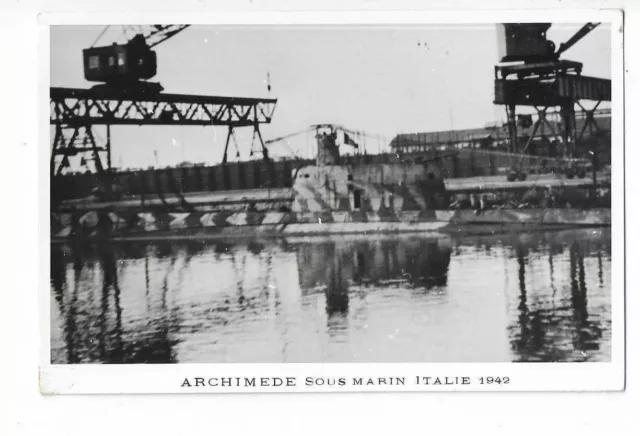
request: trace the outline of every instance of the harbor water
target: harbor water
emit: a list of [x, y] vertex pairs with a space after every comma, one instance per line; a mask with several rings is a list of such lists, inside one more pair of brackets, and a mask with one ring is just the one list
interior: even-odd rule
[[386, 236], [361, 235], [268, 240], [115, 242], [89, 246], [51, 245], [51, 299], [50, 318], [52, 363], [211, 363], [237, 362], [258, 363], [303, 362], [472, 362], [609, 361], [611, 357], [611, 245], [609, 228], [555, 232], [468, 237]]

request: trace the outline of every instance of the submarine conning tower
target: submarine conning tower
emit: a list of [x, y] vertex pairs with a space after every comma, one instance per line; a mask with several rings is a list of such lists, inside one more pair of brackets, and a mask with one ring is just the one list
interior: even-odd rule
[[339, 146], [344, 143], [358, 148], [358, 144], [350, 138], [345, 130], [340, 127], [325, 124], [314, 126], [316, 130], [317, 153], [315, 165], [306, 165], [295, 172], [292, 188], [295, 194], [291, 210], [297, 214], [298, 223], [306, 222], [319, 224], [334, 222], [405, 221], [415, 220], [421, 214], [433, 214], [433, 210], [443, 207], [446, 201], [441, 163], [436, 159], [430, 159], [419, 162], [410, 161], [386, 162], [350, 162], [340, 157]]
[[330, 165], [340, 165], [340, 156], [339, 147], [336, 142], [337, 138], [337, 131], [333, 125], [316, 125], [316, 136], [317, 146], [316, 165], [320, 167]]

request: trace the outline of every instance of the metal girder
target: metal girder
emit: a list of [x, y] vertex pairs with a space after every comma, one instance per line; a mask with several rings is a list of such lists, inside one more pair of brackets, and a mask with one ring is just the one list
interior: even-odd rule
[[563, 60], [556, 61], [534, 62], [528, 62], [512, 65], [498, 65], [494, 67], [495, 77], [505, 79], [515, 76], [521, 79], [535, 77], [550, 77], [554, 75], [560, 75], [570, 73], [575, 73], [580, 74], [582, 71], [583, 64], [579, 62]]
[[123, 91], [103, 89], [50, 88], [50, 124], [71, 126], [82, 125], [177, 125], [242, 127], [270, 123], [274, 112], [277, 99], [244, 98], [153, 93], [134, 93]]
[[[99, 146], [91, 126], [66, 127], [56, 124], [50, 161], [50, 167], [51, 175], [60, 175], [64, 169], [70, 167], [69, 158], [78, 155], [82, 155], [85, 162], [92, 161], [97, 172], [102, 172], [105, 168], [100, 153], [106, 152], [107, 156], [106, 170], [111, 168], [111, 155], [110, 132], [109, 126], [107, 126], [107, 139], [106, 143]], [[59, 155], [61, 159], [56, 159]]]
[[556, 80], [555, 86], [559, 96], [562, 98], [569, 98], [575, 100], [608, 101], [611, 101], [611, 80], [606, 79], [582, 76], [559, 76]]
[[495, 104], [533, 106], [561, 106], [577, 100], [611, 101], [611, 80], [575, 75], [566, 75], [544, 80], [538, 79], [525, 79], [517, 80], [495, 79]]

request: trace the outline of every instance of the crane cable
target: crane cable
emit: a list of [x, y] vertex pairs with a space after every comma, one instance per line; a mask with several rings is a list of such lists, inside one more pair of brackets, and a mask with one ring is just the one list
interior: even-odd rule
[[278, 137], [274, 138], [264, 141], [266, 146], [273, 143], [282, 141], [302, 134], [307, 133], [313, 130], [312, 128], [309, 128], [302, 130], [291, 133]]
[[95, 47], [94, 46], [106, 32], [109, 29], [110, 25], [107, 25], [99, 35], [94, 41], [91, 45], [91, 48]]

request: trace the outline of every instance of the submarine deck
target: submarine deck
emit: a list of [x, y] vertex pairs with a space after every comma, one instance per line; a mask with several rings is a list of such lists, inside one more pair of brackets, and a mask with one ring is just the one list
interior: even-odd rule
[[[565, 177], [551, 174], [529, 175], [525, 181], [507, 181], [504, 175], [494, 176], [445, 179], [445, 190], [457, 193], [508, 190], [524, 190], [532, 188], [563, 187], [587, 188], [594, 185], [590, 177], [569, 179]], [[270, 204], [285, 204], [292, 201], [295, 195], [292, 188], [275, 188], [271, 189], [261, 189], [183, 193], [184, 200], [194, 207], [201, 205], [214, 205], [243, 206], [249, 203]], [[87, 199], [66, 200], [59, 205], [63, 209], [92, 210], [137, 208], [142, 206], [153, 207], [180, 207], [182, 199], [174, 194], [166, 194], [163, 199], [156, 196], [128, 196], [116, 201], [98, 201]], [[598, 184], [610, 184], [610, 176], [600, 172], [597, 176]]]

